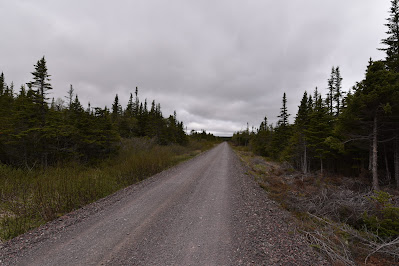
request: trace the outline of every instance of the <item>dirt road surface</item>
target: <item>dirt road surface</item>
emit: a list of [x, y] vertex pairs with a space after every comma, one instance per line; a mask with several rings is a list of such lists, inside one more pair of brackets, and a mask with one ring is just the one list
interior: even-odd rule
[[311, 249], [306, 241], [295, 231], [290, 215], [267, 198], [267, 194], [245, 173], [245, 169], [227, 143], [222, 143], [213, 149], [177, 166], [74, 212], [3, 244], [0, 249], [0, 264], [5, 265], [188, 265], [320, 265], [328, 263]]

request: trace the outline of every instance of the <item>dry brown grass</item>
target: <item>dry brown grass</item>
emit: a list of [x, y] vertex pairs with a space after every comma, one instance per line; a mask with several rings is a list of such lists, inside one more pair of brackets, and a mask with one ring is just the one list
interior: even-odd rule
[[143, 138], [124, 140], [120, 153], [115, 157], [105, 160], [94, 166], [87, 166], [73, 163], [62, 166], [49, 168], [45, 170], [37, 169], [29, 170], [17, 169], [0, 164], [0, 240], [7, 240], [71, 211], [97, 200], [125, 187], [138, 182], [184, 160], [188, 159], [198, 154], [202, 151], [211, 148], [214, 143], [192, 141], [186, 146], [173, 145], [167, 146], [159, 146], [152, 140]]
[[[381, 239], [372, 232], [364, 230], [362, 217], [365, 212], [372, 211], [377, 207], [369, 200], [373, 193], [370, 188], [369, 181], [366, 176], [355, 178], [333, 175], [326, 175], [322, 178], [315, 174], [304, 175], [294, 170], [287, 164], [281, 164], [267, 160], [262, 157], [253, 155], [249, 150], [235, 149], [240, 158], [248, 167], [248, 171], [268, 193], [270, 198], [279, 203], [284, 208], [291, 212], [296, 218], [298, 230], [304, 233], [312, 246], [327, 256], [333, 265], [399, 265], [399, 239]], [[394, 195], [393, 202], [398, 207], [399, 196], [397, 191], [387, 188], [387, 191]]]

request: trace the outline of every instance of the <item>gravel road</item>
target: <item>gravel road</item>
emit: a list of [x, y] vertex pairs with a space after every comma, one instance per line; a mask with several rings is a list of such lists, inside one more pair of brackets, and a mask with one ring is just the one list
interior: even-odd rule
[[296, 233], [290, 215], [267, 198], [267, 193], [254, 182], [252, 177], [245, 174], [246, 170], [227, 143], [222, 143], [213, 149], [150, 178], [140, 183], [127, 188], [97, 202], [64, 216], [59, 219], [5, 243], [0, 248], [0, 264], [5, 265], [189, 265], [329, 265], [326, 261], [312, 250], [302, 236]]

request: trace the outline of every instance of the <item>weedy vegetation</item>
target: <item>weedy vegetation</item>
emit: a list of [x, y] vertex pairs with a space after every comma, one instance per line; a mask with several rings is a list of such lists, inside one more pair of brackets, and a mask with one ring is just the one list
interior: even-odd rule
[[49, 167], [45, 169], [34, 169], [28, 170], [0, 164], [0, 238], [4, 241], [12, 238], [29, 230], [106, 196], [155, 174], [171, 166], [195, 156], [207, 149], [213, 147], [214, 143], [210, 141], [192, 140], [185, 146], [175, 144], [166, 146], [158, 145], [154, 140], [146, 138], [134, 138], [123, 140], [118, 154], [93, 165], [85, 165], [78, 163], [66, 163], [62, 165]]
[[296, 219], [297, 229], [305, 235], [309, 241], [310, 245], [324, 254], [335, 265], [393, 265], [399, 262], [399, 192], [392, 187], [386, 185], [383, 190], [375, 191], [371, 190], [370, 181], [363, 177], [355, 178], [326, 174], [322, 177], [317, 173], [303, 174], [295, 170], [288, 164], [281, 164], [260, 156], [256, 156], [246, 147], [234, 147], [236, 152], [247, 167], [249, 174], [254, 177], [261, 187], [267, 191], [270, 198], [276, 201], [285, 209], [291, 212]]

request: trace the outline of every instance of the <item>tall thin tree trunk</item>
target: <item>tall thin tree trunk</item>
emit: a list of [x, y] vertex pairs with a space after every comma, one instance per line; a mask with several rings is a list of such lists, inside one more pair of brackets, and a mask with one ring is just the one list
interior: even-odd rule
[[304, 147], [303, 162], [302, 169], [304, 174], [307, 174], [307, 150], [306, 143], [304, 143]]
[[396, 136], [394, 150], [394, 165], [395, 177], [397, 189], [399, 189], [399, 141], [398, 136]]
[[29, 169], [27, 154], [27, 148], [25, 143], [24, 148], [24, 154], [23, 152], [24, 156], [23, 154], [24, 160], [24, 162], [26, 169]]
[[372, 161], [372, 168], [373, 186], [373, 190], [379, 190], [378, 177], [378, 160], [377, 162], [378, 156], [378, 143], [377, 128], [378, 124], [377, 115], [374, 116], [373, 131], [373, 146], [372, 144], [373, 149], [372, 156], [373, 154]]
[[389, 168], [388, 158], [386, 149], [386, 145], [384, 143], [384, 153], [385, 167], [386, 175], [386, 179], [390, 181], [388, 182], [391, 182], [391, 174]]
[[320, 172], [322, 178], [323, 176], [323, 160], [321, 156], [320, 158]]
[[372, 167], [373, 155], [373, 143], [374, 142], [370, 141], [369, 150], [369, 159], [368, 170], [371, 171], [372, 171]]

